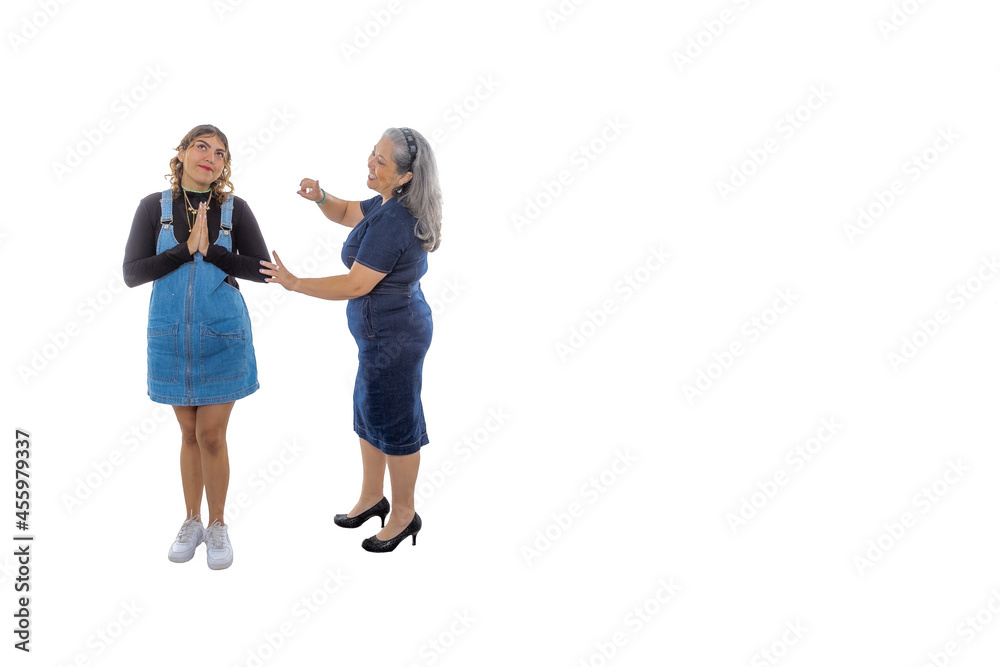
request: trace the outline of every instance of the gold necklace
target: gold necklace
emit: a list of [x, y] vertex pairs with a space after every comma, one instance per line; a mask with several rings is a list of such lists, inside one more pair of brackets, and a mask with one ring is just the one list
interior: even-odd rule
[[[193, 227], [190, 216], [193, 214], [196, 218], [198, 212], [191, 204], [187, 194], [187, 190], [182, 186], [186, 208], [186, 219], [189, 229], [189, 233], [193, 232]], [[206, 202], [206, 216], [210, 207], [211, 195]], [[205, 192], [211, 192], [210, 191], [203, 191]], [[196, 190], [191, 192], [197, 192]]]

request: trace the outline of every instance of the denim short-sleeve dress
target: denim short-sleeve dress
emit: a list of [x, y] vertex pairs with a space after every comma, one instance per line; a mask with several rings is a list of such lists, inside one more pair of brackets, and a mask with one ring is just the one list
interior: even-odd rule
[[421, 400], [422, 366], [432, 338], [431, 310], [420, 288], [419, 280], [427, 271], [427, 253], [414, 233], [416, 219], [393, 197], [383, 204], [381, 194], [360, 203], [364, 218], [351, 231], [342, 248], [342, 260], [349, 270], [355, 262], [386, 275], [367, 295], [349, 300], [346, 308], [349, 328], [358, 345], [359, 365], [354, 392], [354, 429], [359, 436], [388, 455], [405, 455], [414, 453], [429, 442]]

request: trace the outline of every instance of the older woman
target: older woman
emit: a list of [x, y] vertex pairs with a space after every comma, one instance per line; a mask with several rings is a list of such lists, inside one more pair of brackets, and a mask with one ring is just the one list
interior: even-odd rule
[[[363, 474], [360, 496], [352, 511], [335, 516], [336, 525], [354, 529], [375, 515], [382, 519], [382, 531], [362, 541], [362, 547], [373, 552], [389, 552], [410, 535], [414, 544], [422, 523], [413, 503], [421, 447], [429, 443], [420, 396], [423, 361], [432, 337], [431, 311], [418, 284], [427, 269], [427, 253], [436, 250], [440, 244], [441, 198], [436, 163], [430, 146], [422, 135], [408, 128], [391, 128], [384, 133], [368, 158], [367, 186], [379, 194], [365, 201], [346, 201], [329, 195], [313, 179], [302, 179], [298, 195], [316, 203], [327, 218], [352, 229], [342, 249], [342, 260], [350, 271], [344, 275], [309, 279], [297, 278], [286, 269], [275, 251], [274, 263], [263, 261], [261, 271], [286, 289], [327, 300], [347, 300], [348, 326], [359, 347], [359, 367], [354, 390], [354, 430], [360, 438]], [[392, 493], [392, 509], [383, 494], [385, 468], [389, 470]]]
[[[226, 136], [214, 125], [198, 125], [183, 137], [170, 164], [170, 189], [151, 194], [140, 201], [129, 234], [123, 266], [125, 284], [131, 287], [152, 281], [148, 326], [148, 393], [152, 401], [172, 405], [182, 433], [180, 463], [186, 517], [167, 556], [173, 562], [189, 561], [202, 541], [207, 543], [207, 564], [212, 569], [224, 569], [232, 563], [233, 551], [223, 513], [230, 475], [226, 432], [235, 401], [256, 391], [259, 387], [248, 311], [235, 278], [264, 282], [257, 263], [269, 255], [256, 220], [245, 200], [232, 195], [230, 149]], [[200, 517], [203, 492], [208, 497], [209, 527], [205, 530]]]

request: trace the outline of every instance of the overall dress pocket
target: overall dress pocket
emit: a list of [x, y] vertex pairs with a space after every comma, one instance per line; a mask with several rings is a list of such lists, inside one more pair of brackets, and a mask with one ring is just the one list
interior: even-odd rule
[[375, 310], [376, 306], [371, 296], [367, 295], [362, 298], [360, 309], [362, 329], [366, 337], [371, 338], [376, 337], [376, 330], [374, 324]]
[[178, 346], [178, 324], [147, 327], [147, 343], [148, 377], [153, 380], [165, 382], [176, 382], [178, 378], [179, 355]]
[[241, 328], [227, 331], [218, 331], [206, 324], [202, 324], [200, 334], [200, 372], [202, 382], [221, 382], [243, 378], [247, 372], [247, 335], [245, 329]]

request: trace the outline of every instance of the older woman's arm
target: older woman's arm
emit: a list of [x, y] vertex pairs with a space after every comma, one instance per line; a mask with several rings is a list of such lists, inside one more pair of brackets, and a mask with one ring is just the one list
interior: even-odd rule
[[264, 267], [260, 271], [268, 277], [265, 282], [276, 282], [288, 290], [327, 300], [345, 300], [367, 295], [387, 274], [375, 271], [355, 261], [348, 274], [319, 278], [298, 278], [287, 270], [275, 251], [274, 263], [263, 261], [259, 263]]
[[326, 193], [319, 187], [319, 181], [306, 178], [301, 181], [298, 193], [302, 197], [318, 204], [321, 212], [329, 219], [350, 228], [354, 227], [363, 219], [364, 215], [359, 201], [342, 200]]

